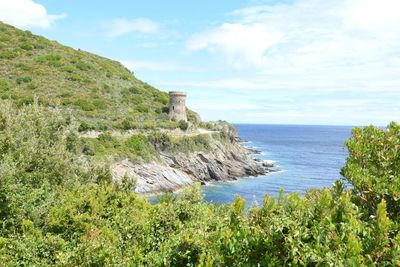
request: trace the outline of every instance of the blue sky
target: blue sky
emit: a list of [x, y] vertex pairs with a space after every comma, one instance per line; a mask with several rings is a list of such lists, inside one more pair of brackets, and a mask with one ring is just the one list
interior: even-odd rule
[[222, 119], [238, 123], [361, 125], [371, 124], [384, 125], [400, 118], [400, 15], [400, 0], [307, 0], [278, 1], [246, 0], [205, 0], [201, 1], [165, 0], [130, 1], [58, 0], [1, 0], [0, 5], [0, 20], [31, 31], [70, 46], [85, 50], [118, 60], [134, 71], [137, 77], [165, 91], [174, 90], [184, 90], [188, 92], [188, 106], [196, 111], [206, 120]]

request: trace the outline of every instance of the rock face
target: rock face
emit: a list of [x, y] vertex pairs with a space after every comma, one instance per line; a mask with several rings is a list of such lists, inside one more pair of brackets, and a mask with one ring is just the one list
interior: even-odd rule
[[136, 186], [135, 193], [153, 193], [160, 192], [164, 190], [174, 190], [178, 188], [192, 184], [193, 182], [192, 178], [184, 172], [180, 170], [167, 165], [154, 162], [147, 164], [134, 164], [128, 160], [124, 160], [113, 165], [113, 176], [117, 179], [119, 179], [126, 175], [136, 178]]
[[212, 139], [211, 148], [208, 152], [197, 151], [189, 154], [185, 153], [178, 153], [160, 152], [160, 160], [145, 164], [134, 164], [127, 160], [115, 163], [112, 167], [114, 179], [120, 179], [126, 174], [137, 179], [135, 192], [140, 193], [155, 193], [167, 190], [172, 191], [195, 182], [200, 182], [204, 183], [210, 181], [233, 180], [238, 177], [255, 176], [266, 173], [269, 171], [252, 158], [253, 151], [246, 148], [235, 138], [230, 138], [230, 141], [223, 141]]

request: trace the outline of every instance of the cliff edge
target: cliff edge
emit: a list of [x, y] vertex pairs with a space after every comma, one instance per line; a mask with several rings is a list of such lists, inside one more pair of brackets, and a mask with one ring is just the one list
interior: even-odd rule
[[134, 163], [127, 159], [119, 161], [112, 165], [113, 177], [118, 180], [122, 179], [125, 175], [132, 177], [136, 180], [136, 187], [135, 192], [140, 193], [156, 193], [166, 191], [174, 191], [184, 186], [193, 184], [195, 182], [200, 182], [204, 184], [211, 181], [217, 181], [234, 180], [239, 177], [256, 176], [267, 173], [268, 169], [264, 167], [253, 159], [252, 155], [255, 151], [245, 148], [233, 127], [229, 127], [229, 130], [224, 129], [219, 132], [200, 134], [197, 138], [202, 138], [209, 141], [207, 149], [195, 149], [191, 151], [187, 150], [183, 152], [169, 149], [159, 144], [155, 144], [159, 155], [158, 160], [153, 160], [147, 163]]

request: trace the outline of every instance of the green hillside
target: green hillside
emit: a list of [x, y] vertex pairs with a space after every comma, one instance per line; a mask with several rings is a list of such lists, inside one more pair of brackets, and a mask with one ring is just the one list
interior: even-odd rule
[[[42, 104], [50, 106], [61, 105], [72, 111], [81, 123], [81, 130], [96, 129], [103, 130], [113, 128], [125, 130], [139, 128], [175, 128], [177, 123], [169, 121], [166, 113], [168, 105], [168, 95], [139, 80], [126, 68], [119, 62], [111, 60], [86, 52], [61, 45], [55, 41], [50, 41], [43, 37], [34, 35], [28, 31], [23, 31], [0, 22], [0, 98], [5, 99], [11, 99], [15, 104], [20, 105], [31, 103], [36, 99]], [[189, 111], [190, 115], [194, 114]]]

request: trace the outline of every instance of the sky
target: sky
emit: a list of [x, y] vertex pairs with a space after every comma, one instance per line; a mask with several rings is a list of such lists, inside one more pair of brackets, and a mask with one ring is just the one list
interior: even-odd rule
[[0, 20], [67, 45], [117, 60], [133, 71], [138, 78], [164, 91], [181, 90], [188, 92], [187, 106], [199, 113], [204, 120], [225, 120], [235, 123], [338, 125], [386, 125], [391, 121], [400, 121], [400, 0], [206, 0], [198, 1], [176, 0], [115, 0], [111, 1], [87, 0], [0, 0]]

